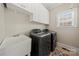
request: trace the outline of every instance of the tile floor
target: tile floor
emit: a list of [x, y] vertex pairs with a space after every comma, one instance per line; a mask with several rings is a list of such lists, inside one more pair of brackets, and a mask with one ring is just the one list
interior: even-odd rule
[[60, 47], [56, 47], [56, 48], [52, 53], [51, 51], [50, 56], [76, 56], [78, 54], [76, 52], [68, 50], [65, 48]]

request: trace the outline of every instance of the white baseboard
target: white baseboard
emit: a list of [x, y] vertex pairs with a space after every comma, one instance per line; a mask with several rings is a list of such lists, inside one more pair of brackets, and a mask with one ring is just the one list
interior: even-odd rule
[[65, 44], [57, 42], [57, 46], [63, 47], [71, 51], [78, 52], [79, 52], [79, 48], [76, 48], [72, 46]]

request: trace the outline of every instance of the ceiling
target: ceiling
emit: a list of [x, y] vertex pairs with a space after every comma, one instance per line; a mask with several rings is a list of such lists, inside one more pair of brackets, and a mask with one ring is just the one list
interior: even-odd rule
[[49, 10], [50, 10], [62, 4], [63, 3], [41, 3]]

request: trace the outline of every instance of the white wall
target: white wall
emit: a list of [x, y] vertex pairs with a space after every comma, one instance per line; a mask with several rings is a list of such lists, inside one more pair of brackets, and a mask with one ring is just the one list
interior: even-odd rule
[[[18, 10], [13, 10], [9, 8], [5, 8], [1, 7], [0, 10], [0, 30], [1, 34], [0, 32], [0, 37], [4, 37], [4, 39], [6, 35], [7, 36], [14, 35], [19, 33], [23, 33], [26, 32], [27, 34], [31, 31], [30, 30], [38, 28], [43, 29], [46, 27], [45, 25], [37, 23], [31, 22], [30, 21], [29, 16], [28, 15], [21, 12], [16, 11]], [[1, 39], [0, 38], [0, 40], [1, 40]], [[5, 35], [5, 36], [4, 36], [4, 35]]]
[[[57, 13], [61, 12], [70, 8], [73, 8], [74, 6], [74, 4], [63, 4], [55, 8], [50, 11], [50, 22], [49, 29], [52, 31], [56, 31], [57, 33], [58, 42], [69, 45], [74, 47], [79, 48], [79, 28], [77, 27], [57, 27], [57, 18], [56, 17]], [[79, 8], [78, 6], [77, 8]], [[78, 18], [78, 20], [79, 20], [79, 19]]]
[[5, 33], [5, 29], [4, 18], [4, 10], [0, 5], [0, 42], [1, 42], [3, 38], [4, 40]]

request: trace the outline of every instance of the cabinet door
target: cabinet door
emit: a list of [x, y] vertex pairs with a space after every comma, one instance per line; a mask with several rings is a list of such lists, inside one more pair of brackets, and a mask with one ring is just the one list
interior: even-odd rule
[[44, 10], [44, 19], [46, 24], [49, 24], [49, 13], [47, 9], [45, 12]]
[[30, 3], [12, 3], [15, 5], [23, 9], [24, 9], [29, 12], [32, 12]]
[[31, 6], [32, 9], [31, 9], [33, 13], [33, 21], [40, 22], [38, 23], [48, 24], [49, 22], [49, 12], [48, 11], [42, 4], [38, 3], [33, 3], [31, 4], [32, 8]]
[[21, 3], [21, 6], [22, 4], [25, 8], [27, 10], [32, 13], [33, 13], [32, 7], [32, 3]]
[[39, 6], [39, 11], [38, 9], [39, 13], [38, 11], [39, 17], [39, 19], [41, 23], [48, 24], [49, 22], [49, 13], [47, 9], [41, 4]]
[[39, 5], [40, 4], [35, 3], [31, 3], [31, 9], [33, 14], [33, 18], [32, 21], [33, 21], [39, 22], [39, 18], [38, 15], [39, 17], [38, 13], [39, 7], [38, 9]]

